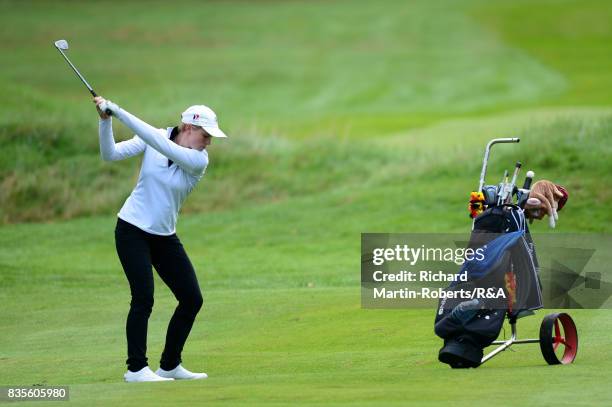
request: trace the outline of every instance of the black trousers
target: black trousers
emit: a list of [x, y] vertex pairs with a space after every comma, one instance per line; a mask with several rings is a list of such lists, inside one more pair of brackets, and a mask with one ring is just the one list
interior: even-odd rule
[[115, 230], [116, 249], [130, 286], [131, 302], [126, 325], [128, 356], [127, 363], [129, 371], [137, 371], [148, 365], [146, 354], [147, 346], [147, 328], [154, 301], [154, 284], [152, 266], [177, 299], [178, 304], [168, 326], [165, 345], [161, 358], [160, 367], [165, 370], [173, 370], [181, 361], [181, 353], [196, 316], [204, 303], [194, 269], [177, 235], [163, 236], [150, 234], [119, 218]]

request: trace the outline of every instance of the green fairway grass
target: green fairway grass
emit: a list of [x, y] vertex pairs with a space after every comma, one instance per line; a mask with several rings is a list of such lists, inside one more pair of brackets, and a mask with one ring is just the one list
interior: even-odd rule
[[[580, 349], [574, 365], [547, 367], [537, 344], [517, 346], [478, 369], [455, 371], [436, 361], [441, 342], [433, 333], [434, 310], [365, 310], [360, 303], [360, 234], [364, 232], [468, 232], [467, 199], [477, 186], [484, 144], [493, 137], [521, 137], [521, 144], [494, 147], [488, 181], [494, 183], [519, 160], [540, 179], [547, 178], [566, 186], [571, 194], [554, 233], [611, 233], [612, 222], [612, 69], [612, 9], [607, 1], [460, 1], [348, 1], [98, 2], [0, 1], [0, 89], [0, 367], [0, 385], [68, 385], [73, 405], [316, 405], [598, 406], [611, 404], [612, 319], [608, 310], [571, 310], [580, 334]], [[70, 41], [69, 55], [99, 93], [158, 127], [174, 125], [185, 106], [205, 102], [218, 112], [221, 126], [231, 137], [212, 144], [208, 172], [186, 202], [176, 229], [196, 269], [205, 301], [184, 352], [185, 367], [210, 374], [206, 381], [132, 385], [125, 383], [125, 319], [129, 305], [129, 288], [113, 246], [115, 215], [137, 180], [140, 159], [107, 164], [99, 158], [96, 115], [87, 93], [51, 44], [62, 37]], [[156, 276], [155, 304], [149, 327], [149, 363], [156, 370], [175, 299]], [[550, 309], [519, 321], [519, 335], [537, 338], [540, 320]], [[132, 137], [127, 130], [115, 122], [116, 139]], [[550, 232], [545, 221], [532, 225], [536, 235]]]

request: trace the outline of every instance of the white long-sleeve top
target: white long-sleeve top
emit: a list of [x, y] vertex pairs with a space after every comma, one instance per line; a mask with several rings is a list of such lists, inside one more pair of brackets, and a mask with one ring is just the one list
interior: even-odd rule
[[[120, 160], [144, 153], [141, 169], [136, 186], [118, 213], [118, 217], [148, 233], [159, 235], [171, 235], [175, 233], [176, 223], [181, 205], [203, 175], [208, 164], [208, 155], [206, 150], [200, 151], [180, 146], [170, 139], [172, 127], [165, 129], [157, 129], [122, 109], [112, 114], [136, 134], [131, 140], [115, 143], [112, 128], [112, 119], [100, 120], [99, 127], [99, 136], [101, 156], [106, 161]], [[172, 165], [168, 166], [168, 159], [172, 160]]]

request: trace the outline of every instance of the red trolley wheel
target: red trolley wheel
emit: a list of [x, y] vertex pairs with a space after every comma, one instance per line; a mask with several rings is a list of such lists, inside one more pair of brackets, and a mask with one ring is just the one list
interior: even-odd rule
[[572, 363], [576, 357], [578, 349], [578, 336], [576, 326], [572, 318], [566, 313], [554, 313], [544, 317], [541, 324], [539, 341], [542, 354], [547, 363], [551, 365]]

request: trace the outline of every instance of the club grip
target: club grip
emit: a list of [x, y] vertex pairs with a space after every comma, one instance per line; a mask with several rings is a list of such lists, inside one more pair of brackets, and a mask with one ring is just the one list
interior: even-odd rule
[[[94, 98], [98, 96], [96, 92], [92, 89], [90, 89], [90, 92]], [[112, 116], [112, 111], [109, 109], [105, 109], [105, 113], [110, 116]]]
[[113, 114], [112, 110], [111, 109], [107, 107], [107, 101], [104, 102], [99, 105], [99, 109], [104, 111], [107, 115], [112, 116]]
[[535, 175], [533, 171], [528, 171], [523, 185], [523, 189], [527, 190], [531, 190], [530, 189], [533, 179], [534, 175]]

